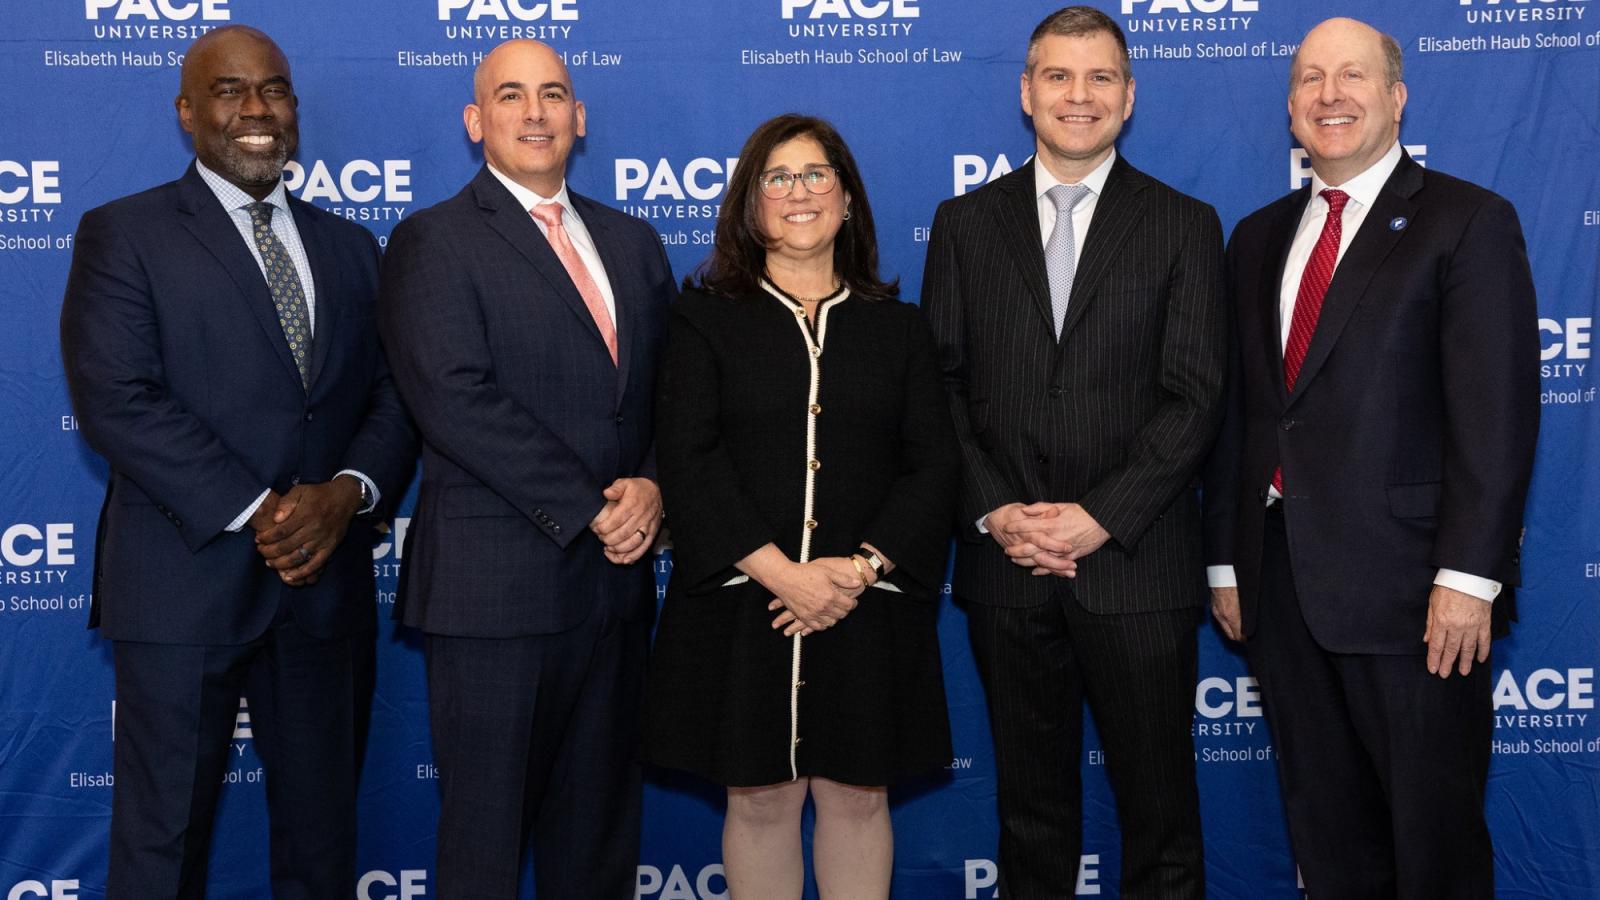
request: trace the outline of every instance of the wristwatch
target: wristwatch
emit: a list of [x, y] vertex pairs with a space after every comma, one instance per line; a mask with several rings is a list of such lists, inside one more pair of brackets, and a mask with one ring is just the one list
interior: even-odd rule
[[875, 576], [875, 580], [881, 579], [885, 573], [885, 564], [882, 558], [875, 552], [864, 546], [859, 548], [859, 554], [868, 564], [872, 569]]

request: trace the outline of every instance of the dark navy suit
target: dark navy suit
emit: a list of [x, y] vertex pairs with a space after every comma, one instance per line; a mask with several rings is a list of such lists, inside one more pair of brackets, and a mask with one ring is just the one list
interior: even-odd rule
[[522, 843], [531, 830], [540, 897], [631, 896], [639, 830], [639, 773], [633, 760], [649, 618], [655, 602], [649, 557], [631, 566], [612, 565], [588, 525], [605, 503], [601, 492], [619, 477], [654, 477], [652, 402], [655, 369], [674, 281], [658, 236], [646, 223], [569, 192], [570, 200], [597, 249], [615, 297], [618, 363], [614, 366], [591, 314], [538, 225], [486, 167], [458, 195], [409, 218], [395, 230], [384, 265], [380, 323], [400, 387], [423, 435], [423, 485], [407, 543], [397, 616], [427, 634], [432, 727], [442, 789], [438, 879], [440, 897], [514, 897]]
[[88, 212], [80, 224], [62, 312], [62, 355], [81, 432], [111, 467], [99, 528], [91, 624], [114, 643], [119, 701], [110, 896], [201, 896], [211, 820], [241, 691], [249, 697], [256, 745], [267, 771], [275, 896], [280, 898], [347, 893], [354, 878], [354, 795], [374, 627], [370, 529], [353, 524], [314, 585], [289, 588], [263, 563], [250, 529], [225, 530], [265, 489], [324, 482], [347, 468], [369, 476], [387, 501], [400, 497], [414, 461], [414, 439], [377, 342], [373, 320], [378, 258], [376, 243], [365, 230], [295, 199], [288, 202], [309, 261], [315, 286], [316, 326], [306, 389], [294, 365], [262, 271], [220, 202], [192, 165], [181, 179]]

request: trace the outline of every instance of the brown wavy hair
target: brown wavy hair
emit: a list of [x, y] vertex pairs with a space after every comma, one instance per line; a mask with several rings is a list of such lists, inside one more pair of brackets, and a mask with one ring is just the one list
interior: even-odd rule
[[849, 218], [844, 222], [834, 240], [833, 259], [836, 274], [853, 295], [872, 300], [898, 297], [898, 279], [886, 283], [878, 277], [878, 254], [873, 216], [855, 159], [835, 128], [824, 119], [790, 113], [763, 122], [746, 141], [729, 182], [716, 224], [714, 246], [709, 257], [684, 282], [685, 288], [698, 287], [725, 296], [746, 296], [758, 290], [770, 243], [761, 232], [758, 220], [759, 180], [766, 161], [777, 146], [800, 137], [811, 137], [821, 145], [828, 163], [837, 171], [839, 186], [850, 194]]

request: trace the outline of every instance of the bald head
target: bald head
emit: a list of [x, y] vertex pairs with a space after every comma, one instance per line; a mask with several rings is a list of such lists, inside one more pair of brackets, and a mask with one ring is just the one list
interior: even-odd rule
[[272, 57], [287, 79], [290, 68], [286, 56], [270, 36], [255, 28], [243, 25], [229, 25], [209, 31], [193, 42], [186, 51], [180, 75], [180, 96], [188, 96], [197, 88], [204, 89], [215, 66], [248, 48], [259, 48]]
[[1335, 17], [1323, 21], [1309, 31], [1291, 59], [1290, 84], [1294, 85], [1299, 70], [1302, 52], [1307, 45], [1335, 42], [1356, 46], [1367, 44], [1374, 46], [1383, 59], [1383, 72], [1387, 87], [1403, 81], [1403, 60], [1401, 48], [1394, 38], [1361, 21], [1344, 17]]
[[[474, 72], [474, 102], [481, 106], [498, 87], [509, 82], [505, 79], [522, 72], [537, 71], [546, 74], [563, 87], [568, 94], [572, 94], [570, 74], [559, 54], [546, 44], [530, 39], [519, 39], [505, 42], [497, 46], [481, 60]], [[530, 89], [539, 85], [524, 85]]]

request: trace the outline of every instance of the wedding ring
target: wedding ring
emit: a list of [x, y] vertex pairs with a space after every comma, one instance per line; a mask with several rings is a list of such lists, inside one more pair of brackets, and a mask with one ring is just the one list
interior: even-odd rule
[[302, 546], [298, 548], [298, 554], [302, 562], [307, 562], [311, 559], [311, 554], [303, 544]]

